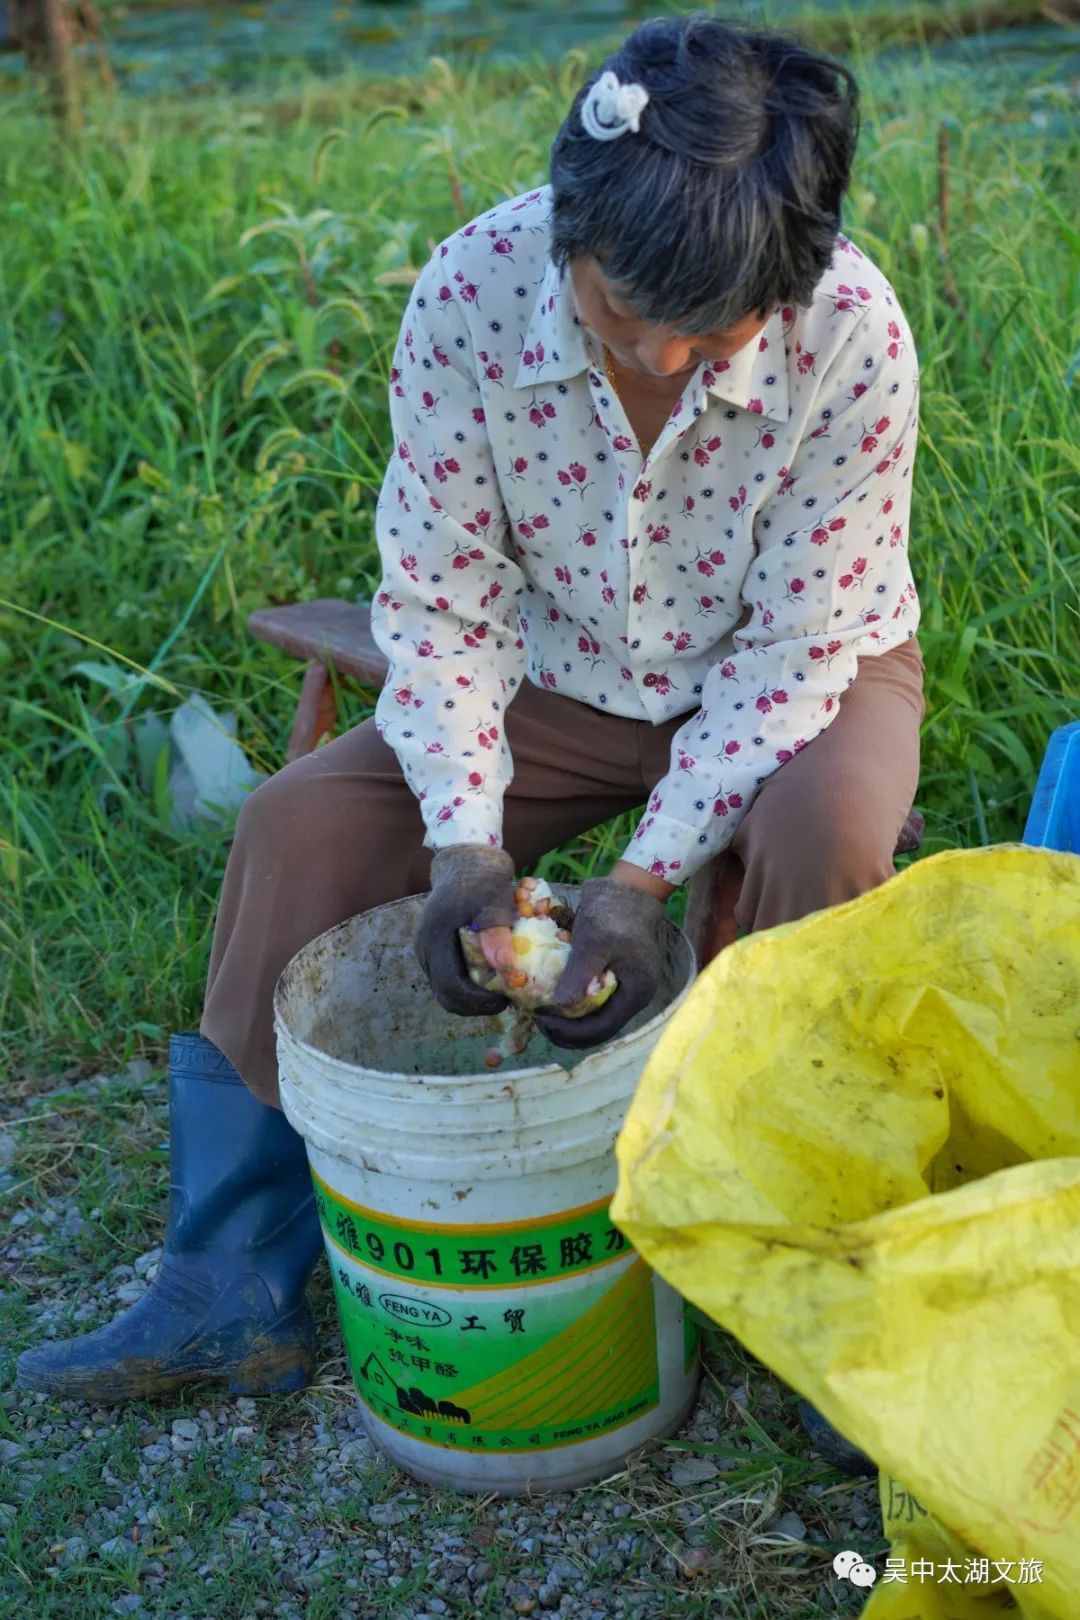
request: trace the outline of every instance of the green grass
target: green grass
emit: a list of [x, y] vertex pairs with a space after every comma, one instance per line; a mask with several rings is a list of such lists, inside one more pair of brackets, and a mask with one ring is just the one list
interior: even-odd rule
[[[385, 370], [406, 290], [399, 280], [458, 219], [543, 178], [547, 145], [581, 64], [467, 79], [436, 68], [412, 89], [358, 82], [322, 83], [289, 100], [208, 99], [197, 104], [130, 104], [96, 110], [80, 155], [60, 158], [35, 110], [17, 98], [0, 109], [0, 190], [6, 205], [0, 274], [0, 660], [6, 745], [0, 775], [0, 1021], [14, 1074], [57, 1073], [159, 1053], [165, 1034], [197, 1017], [225, 843], [220, 834], [171, 832], [164, 783], [137, 758], [154, 744], [147, 723], [196, 690], [239, 714], [240, 738], [258, 766], [280, 765], [300, 672], [291, 662], [246, 639], [245, 616], [259, 603], [325, 594], [368, 595], [376, 576], [372, 511], [387, 449]], [[895, 281], [922, 353], [924, 410], [911, 546], [924, 603], [930, 701], [921, 799], [929, 818], [928, 850], [1018, 836], [1047, 732], [1077, 712], [1079, 681], [1075, 385], [1065, 380], [1077, 343], [1080, 239], [1069, 219], [1080, 137], [1045, 137], [1030, 116], [1055, 107], [1054, 90], [987, 100], [966, 77], [942, 78], [915, 61], [883, 71], [865, 65], [866, 123], [848, 228]], [[608, 829], [559, 854], [558, 869], [580, 875], [611, 859], [625, 829]], [[939, 127], [950, 129], [948, 270], [937, 247]], [[369, 713], [370, 699], [353, 695], [351, 718]]]
[[[95, 108], [82, 154], [61, 158], [33, 108], [15, 97], [0, 108], [0, 523], [0, 677], [6, 747], [0, 767], [0, 1026], [8, 1075], [1, 1111], [17, 1147], [3, 1199], [30, 1213], [47, 1242], [5, 1288], [0, 1340], [10, 1354], [39, 1334], [31, 1306], [72, 1278], [61, 1331], [73, 1330], [80, 1298], [110, 1314], [94, 1280], [155, 1243], [165, 1206], [164, 1101], [157, 1076], [36, 1097], [43, 1083], [160, 1055], [167, 1033], [197, 1018], [225, 842], [220, 832], [173, 834], [164, 784], [152, 765], [154, 726], [195, 690], [239, 714], [241, 740], [260, 767], [281, 763], [299, 679], [295, 664], [246, 638], [246, 613], [266, 600], [370, 592], [376, 572], [371, 520], [387, 444], [384, 374], [405, 292], [398, 277], [465, 214], [543, 177], [545, 151], [577, 68], [461, 79], [436, 70], [406, 100], [399, 86], [353, 83], [312, 85], [301, 97]], [[912, 548], [924, 604], [930, 699], [922, 792], [931, 850], [1018, 836], [1047, 732], [1080, 710], [1075, 399], [1080, 239], [1070, 222], [1080, 135], [1048, 137], [1030, 116], [1045, 111], [1060, 128], [1055, 92], [987, 101], [972, 83], [911, 64], [865, 71], [867, 120], [849, 229], [895, 281], [919, 341], [925, 387]], [[246, 1615], [286, 1597], [277, 1574], [227, 1535], [248, 1489], [295, 1490], [338, 1549], [367, 1536], [366, 1505], [406, 1485], [383, 1461], [357, 1475], [355, 1504], [323, 1512], [311, 1487], [313, 1425], [349, 1396], [325, 1278], [317, 1299], [328, 1357], [316, 1388], [294, 1402], [260, 1405], [254, 1446], [197, 1453], [155, 1497], [161, 1543], [190, 1549], [186, 1576], [170, 1567], [169, 1606], [153, 1586], [153, 1551], [133, 1542], [114, 1557], [69, 1568], [53, 1549], [109, 1507], [137, 1466], [140, 1438], [199, 1402], [81, 1417], [2, 1396], [0, 1439], [27, 1440], [27, 1473], [13, 1480], [0, 1589], [3, 1606], [90, 1620], [126, 1591], [146, 1592], [148, 1613]], [[762, 1509], [797, 1511], [820, 1541], [874, 1548], [877, 1526], [854, 1514], [852, 1489], [809, 1458], [785, 1391], [718, 1333], [709, 1351], [715, 1390], [745, 1387], [751, 1417], [719, 1393], [721, 1481], [693, 1504], [668, 1487], [655, 1463], [636, 1463], [616, 1486], [647, 1544], [675, 1550], [669, 1567], [642, 1553], [619, 1577], [621, 1588], [674, 1593], [679, 1614], [795, 1620], [827, 1612], [809, 1599], [805, 1567], [784, 1573], [760, 1534]], [[493, 1513], [429, 1495], [424, 1528], [474, 1527], [495, 1573], [482, 1613], [506, 1614], [502, 1583], [522, 1573]], [[606, 828], [551, 857], [553, 874], [600, 870], [620, 849], [626, 825]], [[935, 240], [940, 126], [950, 132], [948, 275]], [[425, 1580], [422, 1562], [397, 1595], [368, 1580], [360, 1612], [390, 1617]], [[333, 1582], [297, 1600], [296, 1613], [335, 1617], [342, 1595]], [[83, 1230], [67, 1241], [46, 1224], [59, 1202], [80, 1212]], [[681, 1562], [694, 1521], [707, 1540], [697, 1567]], [[229, 1546], [232, 1560], [203, 1577], [194, 1572]], [[351, 694], [351, 719], [370, 712], [370, 695]], [[739, 1584], [719, 1609], [717, 1580]]]

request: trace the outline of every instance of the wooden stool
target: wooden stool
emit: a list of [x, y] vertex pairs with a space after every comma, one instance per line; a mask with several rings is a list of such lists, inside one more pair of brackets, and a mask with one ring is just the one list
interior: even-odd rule
[[323, 737], [334, 733], [338, 720], [337, 695], [332, 674], [350, 677], [363, 686], [380, 690], [388, 673], [387, 661], [372, 637], [369, 606], [336, 599], [317, 600], [258, 610], [250, 616], [247, 627], [254, 638], [270, 643], [308, 662], [286, 755], [289, 762], [314, 750]]
[[[369, 606], [335, 599], [322, 599], [256, 611], [249, 619], [249, 632], [258, 639], [279, 647], [308, 663], [287, 750], [289, 762], [313, 750], [322, 738], [335, 732], [338, 718], [335, 676], [348, 677], [365, 687], [381, 689], [389, 666], [372, 637]], [[739, 861], [722, 857], [708, 863], [689, 881], [684, 929], [702, 967], [738, 936], [735, 914], [743, 877]], [[924, 830], [923, 816], [912, 809], [899, 838], [896, 854], [911, 853], [920, 846]]]

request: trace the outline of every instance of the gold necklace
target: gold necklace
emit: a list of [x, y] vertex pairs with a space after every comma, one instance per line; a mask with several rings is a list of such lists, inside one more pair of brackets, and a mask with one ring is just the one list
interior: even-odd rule
[[[602, 349], [604, 358], [605, 372], [609, 383], [629, 422], [629, 415], [614, 375], [614, 364], [613, 357], [606, 345], [602, 344]], [[639, 434], [634, 429], [643, 459], [647, 459], [650, 452], [656, 441], [655, 437], [647, 443], [643, 442]]]

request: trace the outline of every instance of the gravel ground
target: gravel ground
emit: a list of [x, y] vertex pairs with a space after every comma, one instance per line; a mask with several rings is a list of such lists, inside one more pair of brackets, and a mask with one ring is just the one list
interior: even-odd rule
[[[762, 1620], [848, 1613], [859, 1606], [831, 1575], [830, 1556], [842, 1545], [874, 1550], [882, 1544], [875, 1485], [849, 1483], [811, 1459], [793, 1421], [791, 1396], [723, 1334], [711, 1337], [702, 1401], [677, 1443], [645, 1448], [617, 1476], [590, 1490], [524, 1500], [458, 1497], [413, 1484], [368, 1440], [346, 1370], [324, 1266], [313, 1287], [325, 1359], [314, 1387], [290, 1400], [225, 1400], [204, 1390], [172, 1403], [99, 1409], [11, 1390], [11, 1358], [0, 1398], [0, 1609], [76, 1619], [127, 1613], [168, 1616], [399, 1617], [560, 1614], [579, 1620], [717, 1615]], [[138, 1298], [153, 1279], [160, 1249], [124, 1253], [125, 1233], [160, 1229], [162, 1087], [138, 1066], [123, 1077], [71, 1085], [19, 1106], [23, 1124], [0, 1130], [0, 1190], [20, 1201], [0, 1242], [6, 1346], [12, 1348], [96, 1325]], [[119, 1113], [127, 1128], [101, 1149]]]

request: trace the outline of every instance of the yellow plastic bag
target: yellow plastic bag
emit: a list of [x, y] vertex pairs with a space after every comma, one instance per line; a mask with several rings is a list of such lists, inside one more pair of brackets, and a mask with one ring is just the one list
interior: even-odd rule
[[[618, 1144], [620, 1179], [612, 1216], [658, 1273], [744, 1343], [879, 1463], [891, 1562], [879, 1575], [864, 1620], [978, 1620], [1006, 1609], [1032, 1620], [1074, 1620], [1080, 1613], [1080, 857], [1013, 846], [935, 856], [853, 903], [738, 943], [704, 972], [653, 1053]], [[934, 1578], [910, 1573], [919, 1559], [934, 1567]]]

